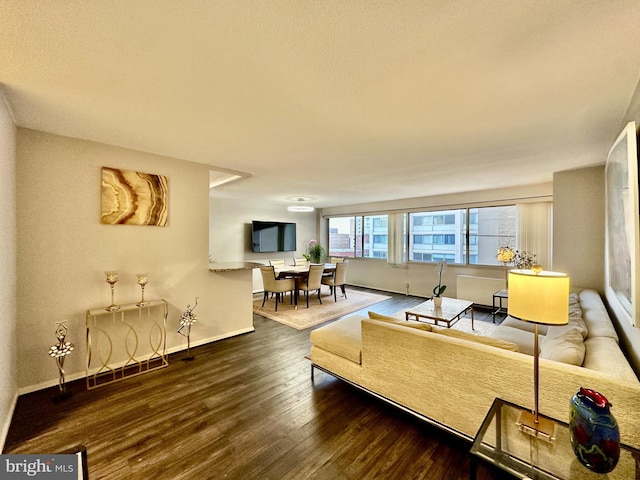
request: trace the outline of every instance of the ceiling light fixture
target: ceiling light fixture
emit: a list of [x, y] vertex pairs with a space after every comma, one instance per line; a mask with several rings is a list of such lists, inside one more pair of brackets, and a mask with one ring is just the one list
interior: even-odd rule
[[296, 197], [289, 199], [299, 202], [295, 205], [291, 205], [287, 207], [287, 210], [291, 212], [310, 212], [314, 211], [314, 207], [310, 205], [305, 205], [303, 203], [312, 199], [309, 197]]
[[291, 205], [287, 207], [288, 211], [293, 212], [310, 212], [314, 211], [314, 207], [312, 206], [298, 205]]

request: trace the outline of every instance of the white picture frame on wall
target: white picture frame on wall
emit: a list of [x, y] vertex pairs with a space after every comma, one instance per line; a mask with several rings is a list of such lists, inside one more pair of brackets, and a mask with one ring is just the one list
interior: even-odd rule
[[610, 306], [619, 318], [625, 318], [634, 326], [640, 326], [640, 309], [638, 294], [640, 247], [640, 220], [639, 215], [637, 130], [635, 122], [629, 122], [615, 141], [609, 152], [605, 169], [606, 215], [605, 238], [605, 296]]

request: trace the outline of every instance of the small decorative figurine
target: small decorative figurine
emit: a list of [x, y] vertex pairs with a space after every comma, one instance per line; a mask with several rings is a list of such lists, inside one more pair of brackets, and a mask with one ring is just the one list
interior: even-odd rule
[[59, 372], [59, 395], [54, 400], [61, 400], [72, 395], [66, 391], [64, 363], [65, 357], [70, 354], [74, 347], [72, 343], [65, 341], [67, 332], [66, 320], [60, 322], [56, 322], [57, 327], [56, 328], [55, 333], [58, 343], [50, 347], [49, 355], [55, 359]]
[[196, 297], [194, 306], [192, 307], [187, 303], [187, 308], [181, 315], [180, 322], [180, 326], [177, 331], [177, 332], [186, 337], [188, 342], [187, 347], [187, 355], [181, 359], [184, 361], [189, 361], [194, 360], [194, 356], [190, 354], [190, 335], [191, 325], [197, 322], [197, 318], [193, 311], [196, 307], [198, 303], [198, 297]]
[[575, 454], [580, 462], [589, 469], [598, 473], [607, 473], [614, 469], [619, 459], [620, 451], [620, 439], [619, 428], [615, 419], [610, 411], [611, 405], [604, 395], [593, 390], [582, 387], [572, 398], [569, 423], [571, 443]]

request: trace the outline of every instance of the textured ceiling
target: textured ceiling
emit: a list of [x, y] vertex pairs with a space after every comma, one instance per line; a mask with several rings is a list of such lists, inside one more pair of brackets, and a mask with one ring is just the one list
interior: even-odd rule
[[640, 4], [637, 0], [605, 1], [475, 1], [425, 0], [368, 1], [150, 0], [79, 1], [0, 0], [0, 78], [18, 125], [213, 165], [227, 171], [247, 172], [251, 177], [219, 188], [222, 195], [253, 194], [286, 205], [288, 197], [309, 196], [318, 207], [428, 195], [550, 181], [555, 171], [602, 163], [621, 128], [640, 74]]

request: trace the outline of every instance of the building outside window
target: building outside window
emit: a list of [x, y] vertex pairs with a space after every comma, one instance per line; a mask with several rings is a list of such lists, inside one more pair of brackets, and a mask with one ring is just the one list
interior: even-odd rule
[[[403, 235], [403, 242], [408, 248], [408, 260], [415, 262], [436, 262], [445, 259], [448, 263], [467, 264], [499, 265], [495, 254], [499, 247], [507, 245], [515, 246], [517, 225], [515, 205], [505, 206], [452, 209], [443, 211], [411, 212], [408, 216], [408, 228]], [[333, 256], [388, 259], [389, 235], [387, 214], [329, 218], [329, 255]]]

